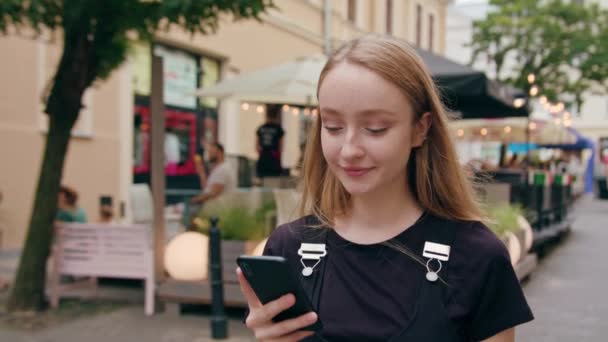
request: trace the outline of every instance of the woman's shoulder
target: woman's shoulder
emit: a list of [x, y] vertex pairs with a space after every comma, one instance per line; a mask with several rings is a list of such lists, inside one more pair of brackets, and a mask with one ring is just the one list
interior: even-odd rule
[[477, 221], [460, 221], [444, 219], [445, 218], [434, 217], [435, 222], [434, 226], [439, 226], [446, 227], [454, 230], [453, 235], [453, 239], [452, 252], [456, 251], [464, 253], [469, 258], [484, 260], [493, 260], [497, 258], [508, 258], [508, 252], [504, 244], [483, 222]]
[[462, 248], [470, 249], [470, 253], [476, 254], [474, 255], [485, 260], [489, 260], [504, 259], [509, 260], [509, 254], [505, 245], [494, 232], [489, 229], [483, 222], [477, 221], [469, 221], [458, 231], [457, 238]]
[[316, 216], [311, 215], [307, 215], [279, 226], [272, 232], [267, 241], [265, 250], [273, 253], [283, 255], [285, 249], [293, 249], [292, 247], [298, 248], [302, 242], [312, 242], [315, 238], [317, 230], [320, 227], [321, 223]]

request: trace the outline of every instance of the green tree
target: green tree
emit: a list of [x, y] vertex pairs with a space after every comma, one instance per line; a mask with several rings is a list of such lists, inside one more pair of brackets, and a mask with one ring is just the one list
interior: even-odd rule
[[[474, 22], [471, 45], [473, 49], [472, 62], [482, 57], [493, 62], [498, 80], [511, 84], [528, 92], [532, 86], [528, 80], [528, 74], [535, 74], [534, 85], [538, 86], [539, 92], [553, 102], [562, 101], [568, 104], [575, 104], [579, 109], [584, 101], [583, 94], [591, 89], [605, 93], [608, 88], [608, 23], [608, 11], [600, 8], [595, 4], [583, 6], [570, 1], [556, 0], [489, 0], [495, 10], [490, 12], [485, 19]], [[515, 64], [511, 72], [503, 72], [507, 60]]]
[[152, 40], [156, 31], [179, 27], [193, 33], [208, 34], [216, 31], [220, 18], [229, 17], [235, 20], [252, 18], [258, 20], [261, 13], [274, 6], [272, 0], [30, 0], [1, 0], [0, 5], [0, 32], [7, 34], [16, 34], [33, 31], [36, 36], [53, 30], [62, 36], [62, 55], [45, 101], [45, 112], [49, 119], [49, 126], [30, 223], [15, 282], [8, 304], [10, 310], [41, 310], [44, 306], [44, 289], [47, 259], [53, 234], [53, 223], [57, 206], [56, 200], [62, 176], [65, 156], [69, 143], [71, 130], [77, 120], [82, 104], [82, 95], [94, 82], [104, 80], [124, 61], [133, 38]]

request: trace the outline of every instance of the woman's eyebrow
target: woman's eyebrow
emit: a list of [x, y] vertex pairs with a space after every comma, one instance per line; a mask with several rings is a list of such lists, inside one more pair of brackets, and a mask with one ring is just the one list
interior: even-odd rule
[[[394, 116], [398, 114], [390, 110], [381, 108], [370, 108], [355, 112], [357, 116], [358, 115], [366, 117], [383, 115]], [[339, 116], [343, 115], [339, 110], [327, 107], [323, 107], [325, 108], [321, 108], [321, 113], [334, 116]]]

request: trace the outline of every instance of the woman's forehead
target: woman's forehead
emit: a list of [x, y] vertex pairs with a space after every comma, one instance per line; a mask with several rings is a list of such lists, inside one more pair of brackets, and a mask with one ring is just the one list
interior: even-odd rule
[[343, 62], [329, 71], [323, 80], [319, 89], [319, 105], [321, 112], [337, 114], [355, 113], [365, 115], [372, 115], [396, 113], [402, 113], [409, 110], [411, 106], [400, 88], [369, 69], [355, 64]]

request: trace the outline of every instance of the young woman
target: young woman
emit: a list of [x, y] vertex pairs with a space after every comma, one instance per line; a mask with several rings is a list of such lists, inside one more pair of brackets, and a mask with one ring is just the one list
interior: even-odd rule
[[[389, 37], [367, 36], [347, 43], [333, 54], [322, 71], [318, 85], [319, 115], [309, 137], [304, 163], [303, 208], [308, 208], [309, 215], [275, 229], [267, 243], [264, 254], [284, 256], [295, 270], [316, 278], [311, 296], [315, 311], [291, 320], [274, 323], [272, 318], [295, 303], [291, 293], [263, 306], [239, 270], [239, 279], [250, 309], [246, 323], [260, 341], [297, 341], [305, 338], [311, 341], [514, 341], [514, 326], [533, 319], [504, 246], [484, 224], [471, 187], [462, 170], [448, 132], [447, 117], [428, 70], [412, 48], [405, 43]], [[313, 242], [325, 248], [326, 255], [315, 261], [306, 260], [302, 243], [309, 243]], [[323, 329], [315, 334], [298, 330], [317, 320], [322, 321]]]

